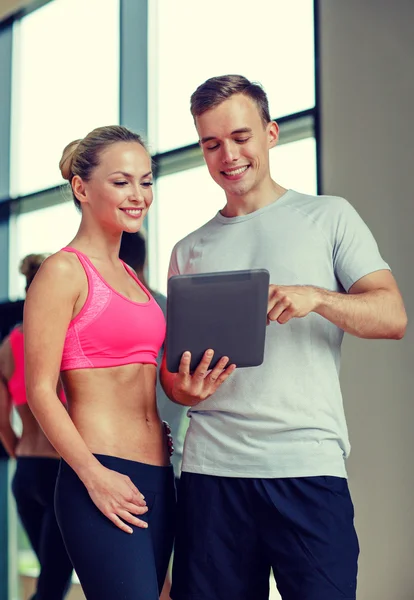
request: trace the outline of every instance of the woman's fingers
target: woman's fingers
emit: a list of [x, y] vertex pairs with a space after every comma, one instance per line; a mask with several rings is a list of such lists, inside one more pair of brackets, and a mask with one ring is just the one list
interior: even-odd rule
[[136, 504], [130, 503], [124, 503], [123, 508], [132, 514], [136, 515], [140, 515], [144, 514], [148, 511], [148, 507], [146, 506], [137, 506]]
[[132, 492], [132, 502], [137, 504], [141, 506], [146, 506], [145, 496], [133, 485], [132, 480], [130, 483], [130, 488]]
[[112, 513], [108, 515], [108, 517], [118, 528], [127, 533], [131, 534], [133, 533], [133, 529], [129, 526], [124, 523], [115, 513]]
[[130, 524], [140, 528], [147, 528], [149, 524], [131, 514], [128, 510], [120, 509], [117, 512], [119, 517], [124, 521], [125, 521]]

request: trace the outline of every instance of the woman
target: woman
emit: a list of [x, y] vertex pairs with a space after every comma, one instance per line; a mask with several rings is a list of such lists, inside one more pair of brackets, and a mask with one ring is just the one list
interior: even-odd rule
[[[16, 326], [0, 347], [0, 437], [9, 455], [17, 458], [16, 469], [12, 484], [12, 489], [21, 521], [39, 561], [40, 569], [36, 587], [35, 600], [58, 600], [64, 598], [70, 585], [72, 565], [65, 548], [56, 519], [54, 509], [54, 492], [59, 463], [59, 456], [42, 431], [27, 404], [25, 385], [23, 351], [23, 334], [21, 326]], [[20, 266], [20, 271], [26, 278], [26, 292], [31, 284], [45, 256], [40, 254], [32, 254], [25, 257]], [[22, 432], [20, 438], [16, 435], [11, 423], [12, 405], [14, 405], [22, 422]], [[64, 400], [62, 392], [59, 397]]]
[[[156, 409], [156, 357], [165, 337], [165, 320], [160, 308], [132, 271], [117, 258], [123, 231], [135, 232], [139, 230], [152, 202], [152, 182], [151, 159], [140, 137], [121, 126], [100, 127], [65, 148], [60, 164], [62, 176], [70, 182], [75, 203], [82, 212], [80, 228], [70, 245], [45, 260], [28, 295], [24, 316], [27, 391], [30, 405], [43, 430], [62, 458], [56, 489], [56, 513], [66, 546], [88, 600], [157, 600], [164, 580], [172, 547], [175, 516], [174, 474], [170, 464], [168, 437]], [[60, 373], [68, 401], [69, 415], [58, 400], [55, 389]]]

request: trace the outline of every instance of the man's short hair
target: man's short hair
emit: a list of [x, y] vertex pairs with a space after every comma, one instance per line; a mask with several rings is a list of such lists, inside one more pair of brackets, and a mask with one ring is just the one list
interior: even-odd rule
[[252, 99], [256, 104], [263, 122], [266, 126], [271, 120], [267, 96], [261, 85], [255, 82], [250, 82], [246, 77], [239, 75], [231, 74], [211, 78], [207, 80], [197, 88], [191, 97], [191, 110], [194, 120], [208, 110], [214, 108], [220, 104], [225, 100], [236, 94], [242, 94]]
[[136, 271], [141, 271], [144, 267], [146, 259], [146, 241], [144, 235], [140, 232], [133, 233], [127, 232], [123, 232], [121, 240], [119, 255], [120, 259], [122, 260]]

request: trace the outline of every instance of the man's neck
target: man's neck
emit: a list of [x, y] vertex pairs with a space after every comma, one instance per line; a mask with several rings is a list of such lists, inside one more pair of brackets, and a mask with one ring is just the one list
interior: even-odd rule
[[227, 202], [225, 207], [220, 211], [223, 216], [228, 217], [233, 217], [247, 215], [275, 202], [285, 194], [288, 191], [271, 179], [268, 185], [260, 187], [260, 190], [253, 190], [245, 195], [237, 195], [231, 196], [227, 194], [226, 195]]

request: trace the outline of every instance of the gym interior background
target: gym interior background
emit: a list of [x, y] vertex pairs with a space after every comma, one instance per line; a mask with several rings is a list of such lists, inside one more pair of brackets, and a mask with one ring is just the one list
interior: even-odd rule
[[[29, 252], [54, 252], [66, 244], [75, 233], [80, 218], [59, 176], [58, 163], [63, 146], [99, 125], [120, 123], [144, 135], [154, 159], [156, 177], [155, 200], [146, 223], [149, 252], [149, 285], [165, 293], [169, 254], [175, 242], [213, 216], [223, 204], [221, 190], [211, 181], [202, 160], [189, 110], [189, 96], [198, 84], [210, 76], [237, 72], [262, 83], [268, 94], [272, 115], [280, 124], [280, 142], [271, 155], [272, 174], [279, 184], [305, 192], [344, 195], [367, 221], [402, 290], [410, 320], [414, 308], [413, 255], [414, 198], [412, 190], [413, 150], [414, 63], [413, 0], [288, 0], [207, 0], [0, 0], [0, 330], [2, 337], [21, 317], [24, 280], [18, 273], [19, 260]], [[364, 600], [414, 599], [414, 470], [412, 466], [414, 416], [412, 350], [414, 341], [411, 324], [402, 342], [356, 340], [346, 335], [343, 351], [341, 382], [353, 450], [348, 465], [361, 549], [358, 599]], [[20, 600], [22, 582], [29, 587], [37, 566], [19, 527], [8, 485], [14, 462], [0, 458], [0, 600]]]

